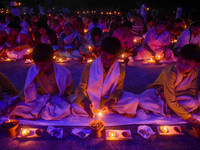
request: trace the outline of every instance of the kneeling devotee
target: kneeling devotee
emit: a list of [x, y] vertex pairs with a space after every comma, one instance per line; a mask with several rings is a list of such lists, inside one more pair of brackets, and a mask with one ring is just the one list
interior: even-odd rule
[[[184, 119], [191, 123], [198, 122], [200, 126], [200, 122], [193, 118], [190, 112], [191, 112], [199, 107], [199, 103], [197, 99], [196, 100], [197, 95], [197, 91], [196, 86], [197, 85], [198, 73], [197, 62], [199, 62], [200, 54], [200, 48], [196, 45], [192, 44], [188, 44], [183, 47], [180, 52], [178, 58], [178, 62], [164, 69], [154, 83], [148, 86], [148, 89], [142, 93], [139, 97], [140, 99], [139, 106], [144, 109], [164, 116], [169, 115], [169, 110], [171, 110]], [[171, 109], [167, 109], [168, 106]]]
[[[34, 48], [33, 52], [32, 57], [35, 63], [29, 70], [26, 80], [23, 94], [24, 92], [25, 101], [20, 102], [11, 113], [10, 116], [16, 116], [25, 118], [30, 119], [37, 119], [40, 117], [46, 120], [58, 120], [70, 115], [71, 114], [70, 109], [70, 103], [67, 96], [69, 96], [72, 90], [72, 79], [70, 71], [65, 68], [57, 63], [53, 62], [53, 48], [49, 45], [41, 43]], [[23, 96], [19, 94], [18, 96], [23, 100]]]
[[138, 104], [138, 100], [134, 94], [126, 92], [123, 92], [123, 88], [125, 75], [125, 71], [124, 67], [119, 64], [117, 60], [119, 54], [121, 50], [121, 43], [117, 38], [113, 37], [107, 37], [102, 41], [101, 48], [102, 48], [101, 55], [95, 60], [87, 65], [82, 74], [81, 80], [79, 85], [75, 92], [77, 97], [76, 101], [72, 105], [72, 114], [82, 116], [89, 116], [93, 118], [95, 113], [96, 113], [100, 110], [110, 110], [115, 113], [123, 115], [127, 117], [135, 117], [136, 111]]

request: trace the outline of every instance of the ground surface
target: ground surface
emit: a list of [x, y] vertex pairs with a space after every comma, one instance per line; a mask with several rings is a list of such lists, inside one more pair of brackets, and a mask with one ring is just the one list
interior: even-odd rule
[[[196, 149], [200, 149], [200, 139], [196, 139], [189, 134], [191, 130], [190, 126], [182, 125], [183, 131], [186, 134], [183, 136], [161, 136], [157, 133], [151, 140], [147, 140], [143, 138], [137, 133], [137, 129], [138, 125], [134, 125], [130, 126], [106, 127], [106, 129], [127, 129], [131, 130], [132, 134], [133, 140], [129, 141], [105, 141], [105, 135], [99, 139], [94, 138], [91, 136], [85, 139], [81, 139], [75, 136], [71, 135], [71, 131], [74, 127], [60, 127], [64, 129], [63, 139], [58, 139], [49, 135], [50, 134], [45, 133], [43, 137], [39, 139], [13, 139], [8, 137], [6, 133], [3, 132], [2, 128], [0, 128], [0, 150], [9, 149], [21, 149], [19, 150], [28, 149], [40, 150], [49, 149], [53, 150], [66, 149], [73, 149], [77, 150], [88, 149], [125, 149], [123, 150], [136, 149], [140, 150], [147, 149], [149, 150], [154, 149], [175, 149], [173, 150], [182, 149], [189, 149], [187, 150]], [[165, 66], [160, 65], [156, 66], [148, 65], [141, 66], [126, 66], [126, 75], [124, 87], [124, 91], [129, 91], [138, 94], [142, 92], [148, 84], [152, 83], [158, 76], [164, 67]], [[26, 77], [27, 72], [31, 64], [24, 64], [24, 61], [18, 61], [16, 62], [6, 62], [0, 63], [0, 72], [4, 73], [14, 84], [19, 90], [23, 89]], [[80, 77], [85, 65], [81, 64], [77, 62], [72, 62], [68, 63], [63, 63], [63, 65], [71, 71], [74, 84], [74, 89], [77, 87], [80, 80]], [[152, 125], [151, 126], [155, 132], [156, 130], [156, 126]], [[46, 127], [42, 127], [40, 128], [46, 129]]]

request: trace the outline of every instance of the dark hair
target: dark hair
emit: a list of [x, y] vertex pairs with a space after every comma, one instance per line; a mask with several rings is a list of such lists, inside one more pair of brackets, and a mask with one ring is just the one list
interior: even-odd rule
[[102, 36], [102, 31], [99, 27], [95, 27], [93, 28], [92, 28], [90, 32], [92, 37], [96, 36], [94, 35]]
[[187, 60], [195, 60], [196, 62], [200, 62], [200, 48], [195, 44], [188, 44], [182, 47], [180, 53], [179, 51], [179, 56], [180, 56]]
[[54, 51], [52, 47], [51, 46], [51, 45], [41, 43], [39, 44], [38, 45], [34, 47], [32, 55], [32, 59], [36, 62], [52, 61], [53, 59]]
[[122, 25], [122, 27], [126, 27], [130, 29], [132, 29], [132, 23], [129, 21], [125, 21]]
[[43, 28], [47, 30], [49, 30], [49, 26], [47, 25], [48, 24], [42, 21], [38, 21], [37, 23], [37, 27], [38, 29]]
[[8, 25], [9, 28], [16, 29], [19, 33], [21, 29], [21, 28], [18, 24], [17, 22], [10, 22]]
[[114, 37], [109, 36], [109, 37], [104, 38], [102, 41], [101, 46], [101, 50], [108, 53], [113, 54], [119, 54], [121, 51], [121, 44], [120, 40]]

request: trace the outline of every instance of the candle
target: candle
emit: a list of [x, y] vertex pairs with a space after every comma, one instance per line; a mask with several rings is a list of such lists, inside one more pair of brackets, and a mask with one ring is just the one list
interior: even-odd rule
[[56, 59], [56, 56], [53, 56], [53, 59]]
[[92, 62], [93, 60], [92, 59], [88, 59], [87, 62], [88, 63]]
[[97, 114], [101, 117], [103, 115], [101, 111]]
[[109, 137], [115, 137], [116, 135], [117, 134], [113, 131], [110, 131], [109, 133]]
[[125, 55], [123, 54], [121, 55], [122, 59], [124, 59]]
[[89, 31], [86, 29], [84, 29], [84, 33], [87, 33]]
[[165, 126], [160, 126], [160, 131], [164, 133], [167, 133], [168, 131], [167, 127]]
[[137, 40], [136, 39], [132, 40], [135, 42], [133, 43], [137, 43]]
[[104, 13], [105, 12], [101, 12], [102, 16]]
[[149, 63], [153, 63], [154, 62], [153, 58], [150, 58]]
[[159, 56], [158, 54], [156, 57], [157, 60], [160, 60], [161, 58], [160, 54]]
[[12, 59], [9, 58], [5, 59], [5, 61], [12, 61], [10, 60]]
[[146, 11], [149, 11], [149, 8], [146, 8]]
[[25, 129], [22, 131], [22, 135], [25, 136], [29, 135], [30, 134], [30, 130], [29, 129]]

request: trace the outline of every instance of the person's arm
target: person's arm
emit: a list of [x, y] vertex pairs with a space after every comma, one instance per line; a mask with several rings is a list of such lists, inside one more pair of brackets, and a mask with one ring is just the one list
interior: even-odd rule
[[75, 101], [78, 105], [79, 104], [84, 100], [82, 99], [86, 99], [84, 98], [90, 99], [88, 98], [87, 89], [89, 78], [89, 74], [91, 63], [87, 64], [87, 65], [82, 73], [80, 82], [78, 87], [76, 88], [75, 93], [77, 97]]
[[0, 83], [1, 89], [3, 93], [8, 93], [9, 95], [13, 95], [13, 96], [18, 94], [18, 91], [11, 81], [7, 78], [4, 74], [0, 73]]
[[155, 52], [152, 50], [148, 44], [149, 43], [144, 42], [144, 48], [148, 51], [154, 56], [155, 56]]
[[167, 70], [169, 71], [167, 72], [166, 73], [163, 84], [164, 94], [165, 99], [168, 105], [174, 112], [185, 120], [189, 119], [191, 116], [178, 102], [176, 99], [175, 90], [175, 84], [174, 86], [176, 79], [176, 73], [172, 71]]

